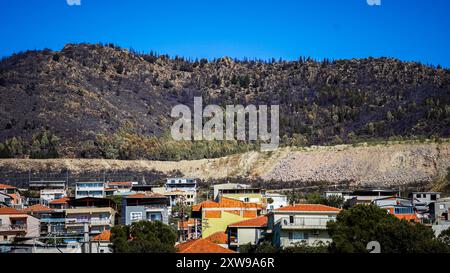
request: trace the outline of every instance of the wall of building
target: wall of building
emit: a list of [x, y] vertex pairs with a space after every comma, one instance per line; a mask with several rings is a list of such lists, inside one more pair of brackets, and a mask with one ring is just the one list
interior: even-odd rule
[[206, 218], [204, 217], [204, 213], [203, 211], [202, 224], [202, 238], [205, 238], [217, 232], [222, 231], [220, 232], [225, 232], [228, 225], [247, 219], [243, 217], [243, 216], [231, 213], [226, 212], [222, 212], [221, 214], [221, 218]]

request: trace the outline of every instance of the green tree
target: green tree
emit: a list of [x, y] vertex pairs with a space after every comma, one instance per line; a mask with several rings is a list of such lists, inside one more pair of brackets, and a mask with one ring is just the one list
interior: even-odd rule
[[177, 236], [175, 231], [167, 225], [159, 221], [152, 222], [146, 221], [139, 222], [136, 222], [129, 226], [116, 226], [111, 229], [111, 239], [113, 251], [117, 253], [175, 253], [175, 244]]
[[449, 247], [437, 239], [431, 229], [421, 224], [417, 224], [398, 219], [384, 210], [374, 205], [358, 205], [350, 209], [341, 211], [337, 217], [337, 221], [328, 223], [329, 233], [333, 241], [329, 247], [330, 252], [339, 253], [367, 253], [366, 247], [369, 242], [376, 241], [380, 243], [382, 253], [432, 253], [449, 252]]

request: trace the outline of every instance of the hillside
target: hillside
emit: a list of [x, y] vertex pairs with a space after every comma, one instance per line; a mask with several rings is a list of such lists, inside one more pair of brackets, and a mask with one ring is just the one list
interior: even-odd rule
[[0, 157], [31, 158], [46, 158], [50, 157], [173, 160], [210, 158], [253, 150], [253, 146], [236, 143], [214, 144], [170, 143], [166, 136], [171, 124], [170, 109], [178, 103], [192, 104], [194, 96], [202, 96], [205, 104], [280, 104], [281, 136], [284, 144], [297, 146], [332, 145], [378, 139], [450, 137], [450, 73], [449, 69], [435, 68], [416, 63], [386, 58], [373, 58], [316, 62], [306, 58], [295, 61], [269, 61], [235, 60], [225, 57], [214, 61], [202, 60], [188, 61], [182, 58], [170, 58], [153, 54], [139, 54], [110, 45], [68, 44], [59, 53], [48, 50], [21, 52], [0, 61]]
[[[350, 146], [344, 145], [331, 147], [293, 148], [283, 148], [270, 153], [252, 152], [214, 159], [208, 159], [176, 162], [150, 161], [129, 161], [94, 159], [49, 159], [45, 160], [5, 159], [0, 160], [0, 173], [26, 173], [28, 178], [28, 170], [31, 174], [38, 173], [62, 173], [65, 179], [65, 172], [69, 171], [73, 175], [81, 175], [85, 173], [95, 173], [100, 174], [104, 171], [113, 173], [123, 171], [145, 175], [149, 173], [159, 173], [163, 176], [176, 173], [189, 177], [197, 177], [204, 180], [212, 180], [234, 178], [240, 178], [246, 180], [258, 180], [282, 187], [286, 185], [304, 186], [325, 183], [329, 185], [335, 185], [355, 187], [368, 186], [372, 187], [418, 185], [430, 187], [434, 181], [443, 181], [442, 188], [448, 188], [450, 181], [445, 180], [450, 166], [450, 142], [442, 143], [406, 143]], [[93, 179], [97, 177], [92, 176], [86, 179]]]

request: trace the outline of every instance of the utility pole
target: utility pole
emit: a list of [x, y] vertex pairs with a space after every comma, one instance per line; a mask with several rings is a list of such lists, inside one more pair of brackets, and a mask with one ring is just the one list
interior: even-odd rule
[[90, 247], [89, 242], [90, 244], [89, 231], [89, 227], [88, 223], [84, 223], [84, 253], [90, 253]]

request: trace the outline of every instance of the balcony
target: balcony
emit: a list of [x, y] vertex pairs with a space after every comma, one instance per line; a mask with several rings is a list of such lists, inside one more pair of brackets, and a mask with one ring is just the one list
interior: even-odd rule
[[0, 231], [9, 231], [22, 232], [26, 232], [27, 228], [27, 225], [25, 224], [12, 224], [8, 225], [4, 224], [6, 225], [0, 225]]
[[335, 218], [321, 217], [296, 217], [292, 218], [287, 217], [279, 219], [275, 224], [279, 224], [283, 229], [321, 229], [323, 230], [327, 228], [327, 223], [330, 221], [335, 221]]
[[112, 223], [110, 219], [82, 219], [70, 218], [66, 218], [65, 221], [66, 225], [83, 225], [86, 223], [90, 225], [95, 226], [111, 225]]

